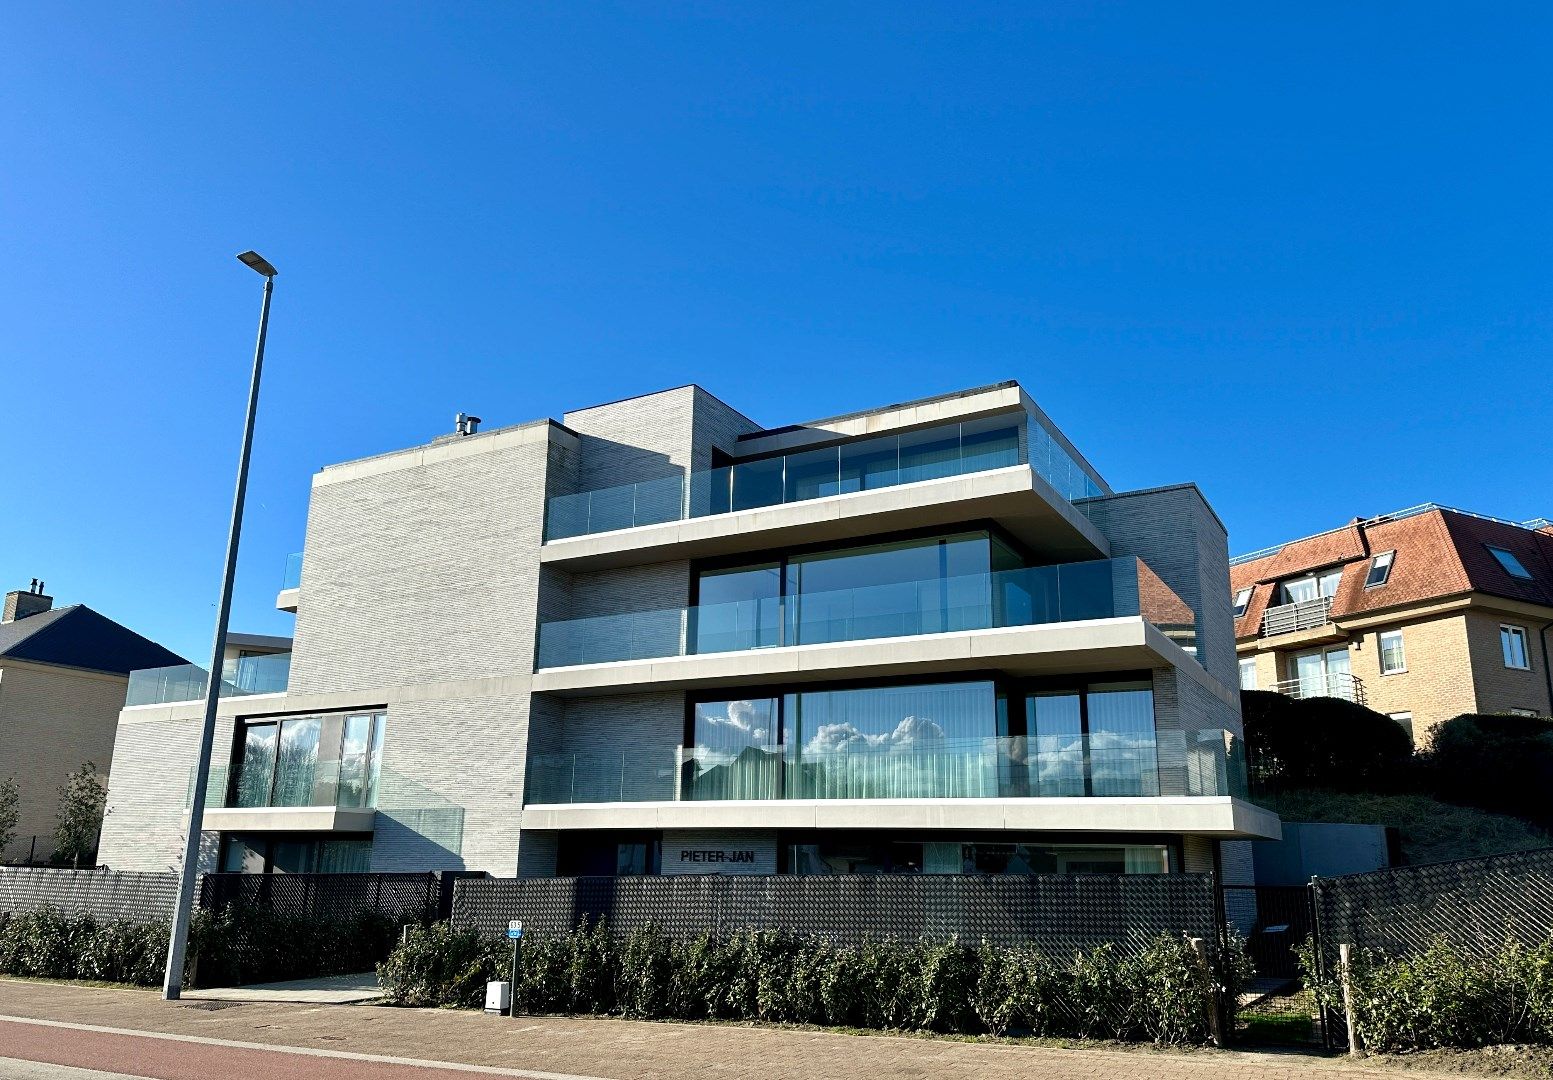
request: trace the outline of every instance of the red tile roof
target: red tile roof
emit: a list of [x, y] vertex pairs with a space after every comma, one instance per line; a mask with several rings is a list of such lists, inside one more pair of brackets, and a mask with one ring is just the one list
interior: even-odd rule
[[[1553, 528], [1532, 529], [1444, 508], [1434, 508], [1410, 516], [1357, 521], [1333, 531], [1289, 543], [1272, 553], [1231, 566], [1231, 592], [1251, 587], [1255, 590], [1245, 614], [1235, 622], [1237, 639], [1257, 637], [1264, 610], [1272, 604], [1277, 582], [1311, 572], [1342, 567], [1342, 579], [1333, 600], [1332, 614], [1337, 618], [1475, 592], [1553, 607]], [[1368, 589], [1364, 585], [1372, 556], [1394, 550], [1396, 554], [1387, 583]], [[1513, 552], [1533, 579], [1529, 581], [1511, 576], [1487, 548], [1488, 544]]]

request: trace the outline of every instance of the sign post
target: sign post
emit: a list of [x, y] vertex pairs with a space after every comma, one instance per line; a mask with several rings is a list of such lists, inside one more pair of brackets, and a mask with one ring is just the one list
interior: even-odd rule
[[519, 920], [509, 920], [507, 935], [512, 942], [512, 959], [511, 978], [509, 994], [509, 1018], [515, 1017], [517, 992], [519, 951], [523, 932], [523, 923]]

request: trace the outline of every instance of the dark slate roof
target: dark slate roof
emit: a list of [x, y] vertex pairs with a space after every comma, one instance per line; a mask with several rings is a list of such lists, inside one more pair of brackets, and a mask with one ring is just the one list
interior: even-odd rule
[[0, 625], [0, 659], [13, 659], [125, 675], [134, 670], [185, 664], [187, 660], [88, 607], [78, 604], [42, 613]]

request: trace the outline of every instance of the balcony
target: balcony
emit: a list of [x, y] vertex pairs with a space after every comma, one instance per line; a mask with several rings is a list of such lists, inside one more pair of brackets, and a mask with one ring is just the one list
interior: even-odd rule
[[830, 749], [819, 745], [748, 748], [737, 754], [683, 746], [657, 757], [636, 752], [589, 752], [534, 756], [528, 768], [527, 804], [564, 804], [630, 802], [1155, 797], [1245, 796], [1245, 772], [1241, 739], [1227, 730], [1157, 731], [1153, 736], [1075, 735], [938, 740], [925, 745], [863, 744]]
[[1261, 635], [1267, 637], [1307, 630], [1323, 626], [1331, 621], [1330, 614], [1333, 601], [1332, 596], [1319, 596], [1313, 599], [1268, 608], [1264, 611], [1261, 627]]
[[710, 654], [725, 654], [803, 646], [1141, 616], [1190, 654], [1195, 654], [1195, 615], [1141, 560], [1129, 557], [710, 605], [548, 622], [540, 626], [536, 668], [545, 669]]
[[298, 608], [303, 552], [296, 552], [288, 555], [286, 562], [281, 585], [276, 602], [277, 609], [294, 613]]
[[1324, 675], [1300, 677], [1279, 682], [1272, 687], [1276, 692], [1298, 699], [1322, 697], [1336, 698], [1362, 705], [1367, 705], [1366, 691], [1362, 679], [1347, 672], [1332, 672]]
[[638, 483], [553, 497], [547, 506], [544, 538], [549, 541], [770, 507], [965, 475], [1020, 465], [1029, 466], [1066, 501], [1073, 503], [1106, 493], [1040, 422], [1022, 413], [999, 415], [892, 435], [856, 439], [821, 449], [808, 450]]
[[[379, 768], [376, 758], [323, 762], [293, 756], [257, 778], [238, 769], [233, 784], [233, 770], [219, 766], [210, 768], [202, 829], [216, 832], [373, 833], [383, 824], [379, 816], [455, 854], [461, 851], [465, 809], [394, 770]], [[192, 804], [194, 770], [190, 770], [184, 805], [185, 814]]]
[[[179, 665], [169, 667], [136, 670], [129, 674], [125, 707], [201, 700], [205, 697], [207, 672], [199, 665]], [[228, 665], [219, 688], [219, 697], [283, 693], [288, 685], [291, 652], [281, 652], [263, 655], [243, 657]]]

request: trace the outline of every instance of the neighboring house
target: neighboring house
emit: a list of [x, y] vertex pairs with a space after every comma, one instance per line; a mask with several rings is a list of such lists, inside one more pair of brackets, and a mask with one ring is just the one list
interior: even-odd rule
[[1435, 725], [1462, 713], [1508, 713], [1549, 716], [1553, 698], [1548, 662], [1553, 611], [1553, 524], [1544, 519], [1519, 524], [1431, 504], [1365, 520], [1233, 560], [1230, 574], [1242, 688], [1280, 691], [1295, 696], [1334, 696], [1356, 701], [1399, 720], [1421, 744]]
[[57, 609], [36, 580], [30, 590], [8, 592], [0, 618], [0, 780], [14, 778], [19, 789], [17, 838], [0, 855], [0, 861], [46, 860], [52, 852], [60, 790], [69, 775], [90, 760], [106, 777], [109, 773], [117, 718], [122, 707], [130, 670], [182, 661], [179, 656], [82, 604]]
[[[694, 385], [477, 434], [471, 422], [429, 444], [324, 469], [313, 477], [305, 548], [276, 603], [298, 615], [288, 683], [280, 693], [230, 694], [220, 703], [203, 865], [242, 871], [466, 869], [501, 874], [1177, 872], [1214, 869], [1219, 840], [1277, 836], [1277, 817], [1245, 801], [1225, 530], [1193, 484], [1116, 494], [1016, 383], [1007, 383], [804, 424], [765, 429]], [[201, 709], [186, 693], [124, 708], [101, 858], [119, 869], [160, 869], [177, 864]]]

